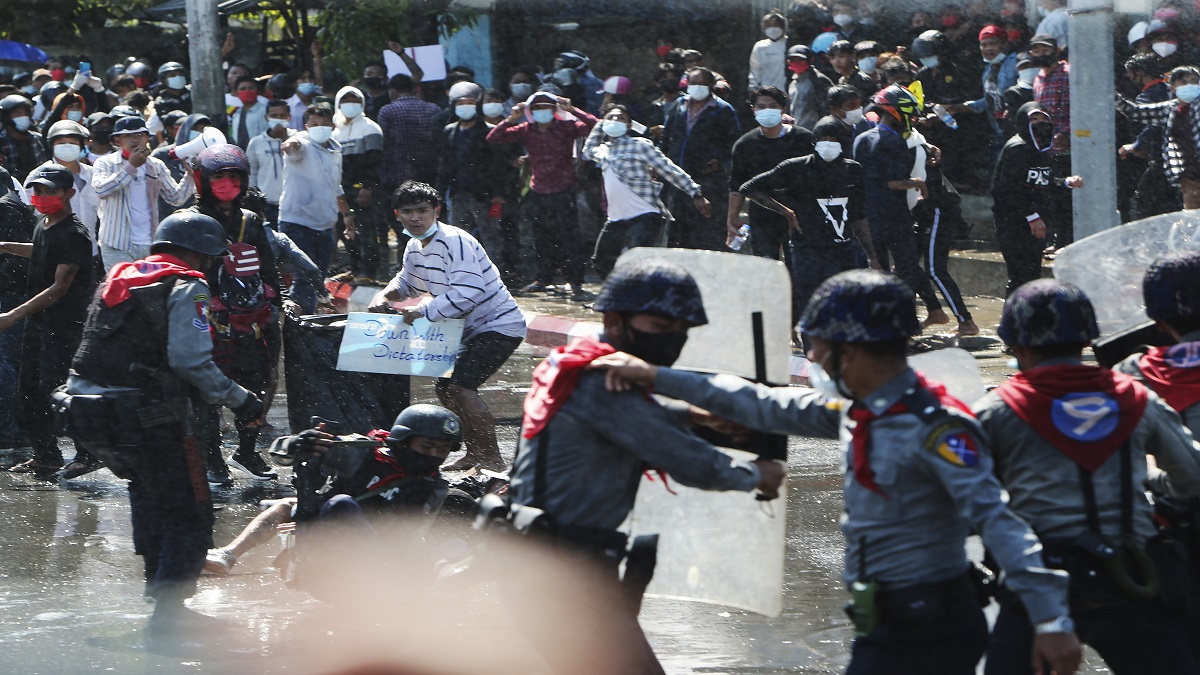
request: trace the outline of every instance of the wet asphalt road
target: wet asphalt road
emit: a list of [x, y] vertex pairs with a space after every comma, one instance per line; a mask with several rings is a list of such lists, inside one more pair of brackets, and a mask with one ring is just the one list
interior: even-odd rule
[[[229, 578], [204, 577], [191, 607], [236, 622], [239, 638], [171, 655], [146, 651], [140, 630], [153, 606], [141, 599], [140, 560], [132, 554], [128, 505], [123, 484], [105, 470], [58, 486], [0, 472], [0, 517], [4, 520], [0, 551], [0, 673], [165, 672], [241, 673], [330, 672], [330, 666], [298, 646], [312, 644], [301, 626], [333, 637], [339, 624], [330, 620], [328, 607], [282, 584], [271, 564], [282, 546], [276, 540], [246, 555]], [[846, 599], [838, 578], [843, 545], [835, 524], [841, 507], [839, 457], [833, 441], [792, 438], [789, 447], [789, 498], [784, 611], [775, 619], [721, 606], [647, 598], [640, 618], [668, 673], [840, 673], [847, 662], [852, 629], [841, 608]], [[504, 623], [502, 614], [485, 609], [496, 601], [486, 585], [443, 600], [469, 607], [446, 631], [461, 633], [460, 644], [443, 647], [491, 652], [507, 672], [538, 672], [537, 663], [506, 656], [507, 646], [518, 640]], [[497, 417], [502, 451], [511, 456], [521, 402], [539, 354], [524, 346], [483, 390]], [[220, 504], [215, 537], [218, 544], [229, 541], [258, 511], [259, 500], [290, 495], [286, 469], [278, 482], [255, 483], [239, 476], [235, 486], [214, 495]], [[429, 381], [414, 381], [413, 402], [436, 401]], [[280, 396], [269, 420], [283, 428], [286, 397]], [[986, 370], [995, 381], [1002, 358], [991, 348]], [[1082, 672], [1108, 672], [1093, 665]]]

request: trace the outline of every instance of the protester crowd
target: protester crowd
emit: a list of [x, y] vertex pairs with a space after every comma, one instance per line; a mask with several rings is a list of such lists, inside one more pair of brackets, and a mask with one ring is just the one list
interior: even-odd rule
[[[450, 66], [444, 82], [430, 83], [401, 45], [389, 44], [412, 73], [388, 76], [384, 63], [371, 62], [351, 84], [327, 92], [318, 49], [312, 71], [277, 62], [227, 64], [224, 114], [193, 113], [187, 66], [131, 58], [100, 73], [84, 59], [55, 59], [0, 86], [0, 447], [30, 448], [12, 472], [71, 479], [107, 465], [130, 482], [138, 545], [168, 623], [177, 622], [211, 540], [212, 517], [196, 466], [213, 486], [231, 484], [230, 466], [259, 481], [277, 478], [256, 445], [278, 381], [285, 318], [330, 310], [326, 280], [382, 287], [370, 308], [390, 312], [399, 300], [424, 298], [399, 310], [407, 321], [467, 319], [455, 373], [436, 385], [441, 406], [400, 417], [365, 475], [331, 475], [345, 498], [274, 506], [233, 543], [207, 554], [210, 568], [226, 571], [277, 524], [325, 517], [360, 523], [364, 498], [399, 499], [379, 483], [426, 477], [412, 503], [437, 513], [451, 492], [437, 465], [464, 441], [468, 455], [454, 469], [504, 470], [492, 416], [477, 391], [521, 345], [526, 325], [513, 296], [558, 292], [605, 313], [605, 341], [574, 345], [536, 380], [513, 473], [514, 503], [547, 510], [589, 555], [614, 544], [601, 536], [624, 520], [643, 466], [660, 467], [696, 487], [775, 493], [783, 473], [767, 461], [732, 463], [689, 432], [663, 445], [674, 419], [638, 400], [611, 399], [612, 382], [595, 373], [555, 390], [561, 372], [622, 351], [664, 368], [678, 357], [688, 329], [707, 322], [694, 280], [673, 267], [615, 268], [619, 254], [635, 246], [735, 250], [782, 261], [790, 270], [792, 318], [824, 395], [862, 400], [871, 391], [887, 395], [844, 411], [802, 394], [651, 370], [641, 360], [609, 362], [626, 382], [649, 385], [763, 430], [853, 439], [847, 504], [888, 521], [885, 492], [911, 482], [934, 502], [904, 494], [909, 528], [929, 538], [924, 555], [883, 538], [867, 552], [864, 536], [888, 529], [869, 519], [849, 525], [848, 582], [940, 582], [928, 593], [978, 627], [958, 582], [910, 572], [914, 559], [961, 547], [968, 520], [1009, 573], [997, 655], [1044, 658], [1063, 671], [1079, 656], [1061, 574], [1049, 573], [1027, 541], [1061, 524], [1022, 498], [1023, 475], [1011, 465], [996, 469], [1013, 499], [1006, 507], [981, 447], [987, 434], [1002, 454], [1021, 420], [1035, 427], [1038, 380], [991, 397], [972, 414], [906, 369], [904, 342], [930, 325], [956, 323], [958, 337], [980, 333], [947, 266], [949, 252], [970, 235], [960, 207], [962, 193], [988, 193], [1009, 279], [1002, 337], [1023, 365], [1072, 368], [1097, 331], [1075, 289], [1038, 285], [1043, 259], [1072, 241], [1071, 190], [1089, 190], [1070, 168], [1069, 54], [1065, 0], [1038, 0], [1040, 16], [1031, 22], [1021, 1], [977, 2], [898, 17], [880, 3], [840, 0], [767, 12], [750, 55], [748, 82], [730, 82], [699, 51], [660, 40], [654, 72], [598, 75], [584, 52], [562, 51], [549, 65], [516, 69], [499, 88], [483, 88], [468, 66]], [[1120, 205], [1127, 220], [1200, 206], [1199, 46], [1180, 11], [1168, 8], [1130, 30], [1121, 92]], [[193, 433], [205, 446], [174, 465], [114, 465], [117, 442], [80, 443], [67, 463], [52, 418], [61, 394], [117, 400], [138, 389], [174, 401], [158, 372], [173, 370], [205, 400]], [[1177, 414], [1151, 394], [1147, 417], [1120, 421], [1121, 442], [1104, 444], [1105, 488], [1147, 478], [1147, 468], [1109, 467], [1155, 435], [1162, 467], [1179, 473], [1186, 497], [1200, 481], [1196, 450]], [[870, 470], [862, 430], [875, 418], [925, 409], [917, 426], [878, 434], [877, 443], [936, 449], [927, 476], [916, 479], [887, 458]], [[1070, 606], [1083, 640], [1106, 647], [1115, 670], [1135, 645], [1105, 642], [1114, 622]], [[168, 501], [205, 546], [191, 542], [185, 565], [152, 511]], [[896, 640], [865, 619], [856, 663], [895, 657]], [[321, 426], [295, 442], [299, 455], [326, 453], [335, 436]], [[637, 630], [627, 672], [654, 672], [654, 655]], [[1123, 406], [1147, 409], [1146, 392], [1122, 380], [1108, 388]], [[972, 668], [987, 641], [974, 632], [952, 639]], [[1176, 341], [1194, 340], [1196, 324], [1163, 310]], [[225, 406], [233, 410], [238, 445], [229, 458], [222, 451]], [[592, 461], [545, 460], [551, 427], [557, 443]], [[102, 410], [165, 434], [146, 407], [124, 416], [120, 407]], [[1192, 657], [1164, 638], [1167, 673]], [[174, 496], [165, 496], [151, 469], [174, 475]], [[709, 463], [691, 465], [678, 455], [689, 442]], [[599, 299], [583, 288], [590, 270], [605, 283]], [[862, 308], [876, 300], [896, 309], [892, 318]], [[133, 446], [176, 442], [147, 432]], [[1094, 494], [1089, 501], [1088, 526], [1098, 529]], [[1164, 616], [1149, 609], [1138, 617], [1156, 626]], [[922, 300], [926, 315], [919, 321], [909, 290]], [[591, 424], [634, 429], [623, 436]]]

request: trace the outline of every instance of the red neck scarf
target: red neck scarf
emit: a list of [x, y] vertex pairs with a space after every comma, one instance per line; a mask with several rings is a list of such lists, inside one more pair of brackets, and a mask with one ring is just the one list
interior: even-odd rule
[[548, 358], [538, 365], [533, 374], [533, 383], [524, 403], [524, 417], [522, 432], [524, 438], [530, 439], [545, 428], [573, 391], [587, 366], [597, 358], [617, 352], [614, 347], [590, 337], [575, 339], [569, 345], [556, 347]]
[[1089, 472], [1094, 472], [1129, 438], [1143, 414], [1147, 401], [1146, 389], [1129, 376], [1098, 367], [1081, 365], [1057, 365], [1040, 367], [1017, 373], [995, 391], [1015, 413], [1047, 441]]
[[206, 279], [204, 274], [187, 266], [183, 260], [166, 254], [154, 254], [140, 260], [119, 263], [112, 268], [105, 282], [101, 297], [108, 307], [113, 307], [130, 298], [132, 289], [149, 285], [169, 276], [187, 276], [199, 279]]
[[1139, 366], [1148, 385], [1173, 408], [1181, 413], [1200, 401], [1200, 342], [1184, 342], [1173, 346], [1153, 348], [1139, 360]]
[[[868, 489], [881, 495], [885, 498], [889, 498], [877, 484], [869, 462], [870, 422], [880, 418], [910, 412], [909, 408], [905, 402], [909, 396], [905, 397], [882, 413], [877, 415], [868, 408], [856, 402], [849, 410], [849, 417], [856, 423], [852, 431], [852, 452], [853, 472], [856, 482]], [[943, 384], [927, 379], [918, 372], [916, 387], [924, 389], [935, 396], [944, 408], [954, 408], [973, 416], [969, 407], [963, 402], [949, 394]]]

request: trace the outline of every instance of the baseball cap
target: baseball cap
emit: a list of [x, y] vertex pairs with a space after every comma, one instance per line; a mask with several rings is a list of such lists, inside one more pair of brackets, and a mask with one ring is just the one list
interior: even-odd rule
[[1028, 46], [1031, 47], [1038, 45], [1045, 45], [1058, 49], [1057, 39], [1053, 36], [1048, 34], [1037, 34], [1031, 39]]
[[149, 133], [145, 121], [140, 117], [135, 116], [131, 117], [122, 117], [115, 122], [113, 131], [111, 132], [111, 136], [127, 134]]
[[998, 26], [993, 24], [983, 27], [978, 36], [978, 40], [981, 42], [987, 39], [998, 38], [1004, 40], [1008, 39], [1005, 31]]
[[55, 189], [66, 189], [74, 186], [74, 175], [64, 166], [50, 162], [34, 170], [26, 180], [26, 186], [38, 184]]

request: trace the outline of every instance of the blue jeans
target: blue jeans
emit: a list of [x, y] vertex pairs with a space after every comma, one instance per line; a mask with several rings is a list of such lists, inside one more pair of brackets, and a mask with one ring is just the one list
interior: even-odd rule
[[322, 230], [316, 230], [306, 226], [288, 222], [282, 222], [279, 230], [293, 240], [300, 249], [304, 251], [319, 269], [323, 278], [328, 275], [328, 270], [331, 263], [336, 243], [334, 229]]
[[[4, 447], [24, 445], [24, 435], [19, 427], [19, 417], [16, 413], [23, 333], [26, 321], [22, 320], [0, 334], [0, 447]], [[8, 311], [20, 305], [25, 299], [24, 294], [14, 293], [0, 294], [0, 311]]]

